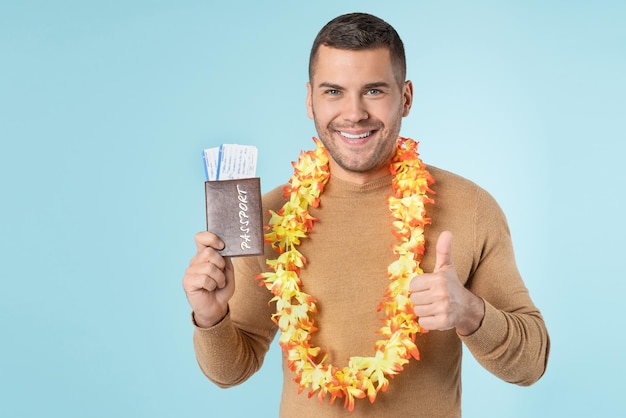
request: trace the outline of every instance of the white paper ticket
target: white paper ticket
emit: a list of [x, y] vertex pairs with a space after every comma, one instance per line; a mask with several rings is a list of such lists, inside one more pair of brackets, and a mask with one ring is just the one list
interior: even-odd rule
[[257, 147], [249, 145], [227, 144], [223, 144], [218, 147], [210, 148], [204, 150], [203, 155], [206, 177], [208, 181], [238, 179], [255, 177], [258, 152]]

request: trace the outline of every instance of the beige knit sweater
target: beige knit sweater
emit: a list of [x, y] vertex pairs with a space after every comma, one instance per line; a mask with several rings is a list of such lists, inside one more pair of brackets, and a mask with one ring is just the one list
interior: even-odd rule
[[[416, 342], [421, 356], [419, 361], [411, 360], [403, 372], [391, 380], [387, 391], [379, 394], [374, 405], [366, 399], [358, 399], [353, 413], [344, 410], [342, 398], [329, 405], [328, 399], [321, 405], [316, 397], [309, 399], [305, 393], [298, 395], [293, 373], [283, 366], [284, 381], [280, 415], [287, 418], [356, 417], [457, 417], [461, 415], [461, 342], [465, 343], [477, 360], [488, 370], [505, 381], [521, 385], [530, 385], [542, 376], [546, 367], [549, 349], [549, 338], [542, 316], [531, 300], [517, 269], [505, 217], [492, 197], [473, 183], [441, 169], [428, 167], [435, 180], [435, 204], [426, 206], [433, 223], [426, 230], [426, 252], [422, 264], [424, 271], [431, 272], [435, 261], [435, 245], [440, 232], [450, 230], [453, 234], [452, 258], [460, 280], [473, 292], [485, 300], [485, 317], [479, 329], [468, 337], [459, 337], [454, 330], [431, 332], [417, 336]], [[318, 300], [318, 312], [313, 318], [319, 331], [313, 334], [313, 343], [329, 354], [329, 361], [342, 368], [349, 356], [372, 356], [382, 315], [376, 309], [388, 283], [386, 269], [394, 257], [390, 249], [395, 240], [390, 231], [390, 216], [386, 203], [391, 187], [391, 175], [364, 185], [358, 185], [331, 178], [321, 199], [321, 206], [310, 211], [318, 220], [313, 231], [299, 248], [309, 262], [301, 274], [304, 290]], [[223, 388], [240, 384], [260, 368], [277, 329], [270, 319], [274, 305], [267, 306], [271, 295], [253, 279], [258, 273], [265, 270], [265, 258], [275, 256], [267, 244], [266, 256], [236, 259], [236, 292], [230, 304], [230, 314], [211, 329], [194, 329], [194, 344], [199, 365], [208, 378]], [[280, 208], [284, 202], [281, 186], [264, 196], [264, 210]]]

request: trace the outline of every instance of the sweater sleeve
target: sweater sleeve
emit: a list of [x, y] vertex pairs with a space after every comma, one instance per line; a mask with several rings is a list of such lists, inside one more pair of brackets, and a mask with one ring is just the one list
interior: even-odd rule
[[235, 294], [229, 303], [229, 313], [221, 322], [210, 328], [206, 329], [195, 327], [193, 339], [196, 358], [203, 373], [213, 382], [220, 387], [226, 388], [242, 383], [259, 370], [276, 332], [276, 327], [271, 320], [272, 311], [269, 302], [271, 295], [267, 289], [258, 285], [255, 278], [260, 271], [261, 257], [234, 258], [236, 284]]
[[224, 388], [233, 386], [242, 383], [258, 370], [263, 360], [264, 350], [262, 341], [250, 339], [233, 324], [229, 314], [218, 324], [208, 329], [195, 327], [193, 338], [197, 361], [203, 373], [218, 386]]
[[479, 188], [477, 196], [474, 227], [475, 251], [474, 258], [477, 262], [467, 284], [470, 290], [485, 301], [485, 314], [481, 326], [472, 335], [460, 337], [478, 362], [493, 374], [508, 382], [520, 385], [531, 385], [541, 377], [546, 369], [549, 352], [549, 338], [545, 324], [540, 312], [533, 303], [516, 266], [509, 229], [504, 215], [495, 200], [486, 192]]

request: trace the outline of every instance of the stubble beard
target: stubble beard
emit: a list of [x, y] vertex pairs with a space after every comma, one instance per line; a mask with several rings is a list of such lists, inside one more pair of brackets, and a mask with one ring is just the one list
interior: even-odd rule
[[374, 130], [376, 135], [384, 135], [385, 126], [381, 123], [355, 124], [351, 126], [339, 126], [331, 122], [326, 126], [320, 126], [313, 111], [315, 126], [320, 140], [324, 144], [333, 160], [345, 171], [362, 174], [376, 170], [390, 163], [395, 153], [395, 148], [400, 129], [402, 116], [400, 115], [396, 120], [392, 121], [391, 126], [398, 128], [389, 131], [383, 139], [379, 140], [373, 152], [368, 148], [363, 155], [353, 156], [342, 154], [340, 147], [335, 145], [335, 139], [336, 132], [350, 128], [353, 129]]

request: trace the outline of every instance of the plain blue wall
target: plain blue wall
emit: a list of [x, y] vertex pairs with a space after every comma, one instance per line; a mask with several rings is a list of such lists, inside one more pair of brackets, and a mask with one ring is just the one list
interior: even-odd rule
[[276, 416], [280, 390], [280, 353], [274, 345], [263, 370], [242, 386], [222, 391], [205, 379], [196, 365], [191, 344], [192, 326], [180, 279], [194, 250], [193, 235], [204, 227], [202, 149], [222, 143], [256, 144], [260, 149], [259, 173], [266, 191], [286, 181], [299, 150], [311, 148], [314, 128], [305, 110], [308, 50], [316, 32], [331, 18], [348, 11], [371, 11], [393, 24], [404, 39], [408, 57], [408, 76], [415, 84], [415, 103], [401, 133], [421, 141], [422, 159], [470, 178], [494, 194], [509, 218], [519, 266], [534, 299], [544, 313], [553, 341], [548, 373], [534, 387], [521, 388], [496, 380], [466, 355], [463, 379], [465, 417], [615, 416], [626, 413], [623, 400], [624, 348], [622, 340], [624, 283], [623, 207], [626, 100], [626, 9], [623, 1], [310, 1], [5, 1], [0, 2], [0, 279], [0, 417], [169, 417]]

